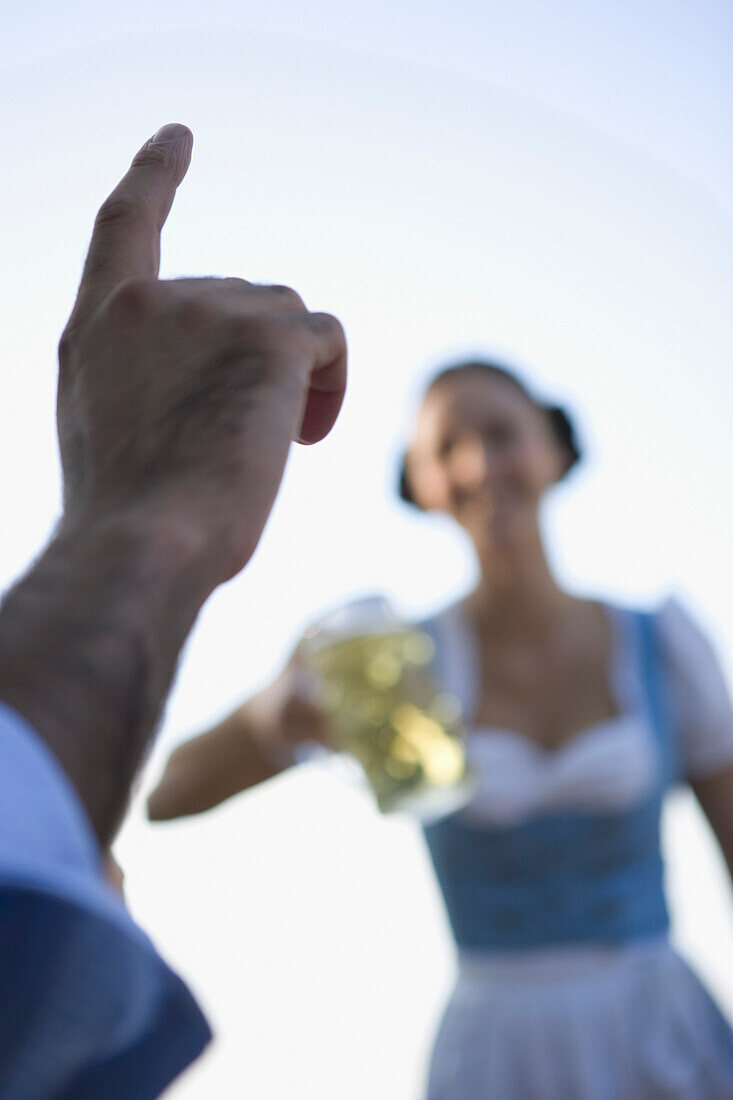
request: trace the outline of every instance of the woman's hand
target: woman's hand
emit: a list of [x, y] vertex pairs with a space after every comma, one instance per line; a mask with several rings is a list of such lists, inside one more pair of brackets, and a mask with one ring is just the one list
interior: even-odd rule
[[220, 724], [181, 745], [171, 754], [160, 782], [147, 801], [150, 820], [164, 820], [208, 810], [226, 799], [279, 773], [295, 763], [297, 747], [305, 741], [328, 743], [327, 720], [315, 701], [313, 682], [298, 650], [280, 674], [271, 684], [246, 702]]
[[268, 757], [282, 770], [295, 763], [296, 749], [305, 742], [319, 742], [328, 745], [328, 730], [326, 718], [318, 704], [315, 681], [298, 648], [280, 674], [273, 682], [243, 705], [239, 712], [243, 717], [253, 737], [259, 744], [263, 756]]

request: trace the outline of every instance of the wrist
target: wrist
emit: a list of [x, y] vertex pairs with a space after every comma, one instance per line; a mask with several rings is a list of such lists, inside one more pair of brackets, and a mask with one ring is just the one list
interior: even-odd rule
[[132, 558], [137, 560], [141, 568], [172, 582], [179, 575], [185, 575], [203, 595], [202, 603], [217, 586], [230, 579], [242, 569], [255, 549], [260, 531], [251, 534], [240, 516], [237, 525], [231, 522], [231, 501], [226, 507], [214, 490], [205, 491], [199, 486], [180, 485], [176, 490], [165, 490], [115, 507], [67, 508], [56, 531], [58, 536], [93, 538], [118, 537]]
[[267, 704], [261, 706], [261, 696], [266, 696], [267, 688], [261, 694], [252, 697], [238, 710], [238, 718], [245, 733], [245, 739], [259, 760], [265, 773], [274, 776], [286, 770], [295, 763], [295, 747], [281, 732], [268, 714]]
[[185, 583], [189, 598], [194, 597], [201, 606], [217, 585], [221, 568], [215, 548], [202, 527], [191, 521], [181, 509], [151, 500], [115, 510], [79, 513], [67, 512], [62, 516], [49, 549], [73, 557], [115, 561], [135, 583], [135, 591], [130, 589], [129, 595], [142, 594], [152, 589], [159, 597]]
[[0, 616], [0, 697], [21, 713], [47, 742], [78, 790], [102, 843], [108, 843], [122, 814], [132, 780], [160, 717], [183, 643], [213, 585], [207, 573], [205, 549], [195, 530], [147, 510], [132, 509], [112, 514], [63, 517], [49, 546], [26, 574], [5, 597]]

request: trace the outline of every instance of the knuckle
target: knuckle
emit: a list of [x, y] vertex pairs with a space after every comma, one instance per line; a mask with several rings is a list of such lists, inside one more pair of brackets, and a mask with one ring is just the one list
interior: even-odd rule
[[125, 279], [116, 286], [110, 297], [110, 307], [119, 317], [136, 320], [150, 313], [155, 303], [158, 284], [154, 278], [142, 276], [132, 276]]
[[294, 310], [305, 310], [305, 305], [300, 295], [292, 288], [286, 285], [275, 284], [267, 287], [268, 292], [282, 300], [283, 308], [288, 308]]
[[330, 334], [342, 338], [346, 338], [342, 324], [333, 314], [320, 312], [310, 314], [309, 319], [311, 327], [316, 331]]
[[219, 282], [228, 289], [233, 290], [240, 290], [250, 288], [252, 284], [248, 281], [240, 277], [230, 276], [217, 281]]
[[323, 342], [333, 355], [345, 354], [346, 338], [341, 322], [332, 314], [297, 311], [285, 316], [281, 313], [266, 312], [244, 315], [232, 315], [227, 322], [227, 334], [232, 346], [246, 353], [258, 353], [267, 358], [273, 368], [283, 368], [288, 372], [306, 367], [311, 363], [314, 353], [314, 345]]
[[95, 222], [95, 229], [104, 229], [111, 226], [123, 225], [133, 221], [142, 220], [147, 216], [145, 205], [141, 199], [130, 193], [114, 193], [107, 198], [98, 211]]
[[142, 148], [135, 156], [132, 161], [132, 167], [137, 168], [165, 168], [169, 165], [170, 153], [169, 147], [164, 143], [159, 144], [149, 143]]

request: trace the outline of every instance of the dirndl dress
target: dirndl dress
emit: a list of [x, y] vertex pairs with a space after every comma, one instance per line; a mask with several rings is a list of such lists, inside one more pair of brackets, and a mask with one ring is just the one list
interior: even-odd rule
[[[427, 839], [458, 946], [458, 977], [435, 1040], [427, 1090], [427, 1100], [733, 1100], [733, 1030], [695, 975], [670, 945], [659, 846], [659, 814], [663, 795], [674, 782], [709, 774], [733, 764], [733, 709], [718, 662], [706, 638], [676, 600], [649, 615], [609, 605], [615, 640], [611, 679], [619, 715], [577, 735], [558, 750], [546, 751], [513, 731], [468, 727], [467, 755], [478, 784], [471, 803], [458, 813], [425, 828]], [[455, 605], [421, 625], [435, 637], [440, 685], [460, 698], [466, 715], [471, 715], [477, 688], [477, 652], [461, 605]], [[562, 840], [553, 850], [553, 831]]]

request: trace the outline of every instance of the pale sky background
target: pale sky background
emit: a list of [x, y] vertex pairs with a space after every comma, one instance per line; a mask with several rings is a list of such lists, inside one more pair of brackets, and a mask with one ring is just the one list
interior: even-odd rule
[[[393, 498], [396, 462], [426, 370], [456, 350], [499, 351], [524, 368], [541, 391], [567, 401], [578, 413], [589, 461], [547, 506], [546, 525], [558, 574], [572, 589], [648, 606], [675, 591], [708, 629], [730, 678], [733, 673], [732, 312], [733, 9], [728, 2], [660, 0], [592, 4], [562, 0], [337, 3], [132, 2], [123, 7], [82, 2], [11, 5], [0, 37], [1, 237], [0, 353], [3, 367], [0, 434], [5, 520], [0, 548], [0, 587], [6, 587], [46, 539], [60, 503], [53, 421], [56, 343], [73, 298], [95, 210], [143, 141], [164, 121], [184, 121], [195, 131], [194, 161], [170, 217], [163, 244], [163, 275], [224, 274], [295, 285], [312, 308], [334, 311], [346, 325], [351, 351], [351, 385], [341, 420], [325, 444], [294, 452], [273, 518], [248, 570], [209, 601], [192, 636], [142, 788], [148, 790], [172, 744], [214, 721], [275, 672], [306, 620], [338, 599], [369, 591], [385, 592], [405, 614], [422, 613], [467, 590], [474, 575], [469, 549], [445, 522], [412, 514]], [[407, 819], [379, 817], [367, 799], [331, 770], [310, 764], [199, 819], [153, 828], [137, 801], [117, 845], [132, 910], [197, 992], [218, 1033], [210, 1053], [167, 1094], [173, 1100], [285, 1099], [418, 1100], [430, 1038], [452, 979], [454, 959], [444, 917], [415, 826]], [[676, 940], [733, 1017], [733, 906], [719, 857], [691, 797], [677, 794], [664, 823]]]

